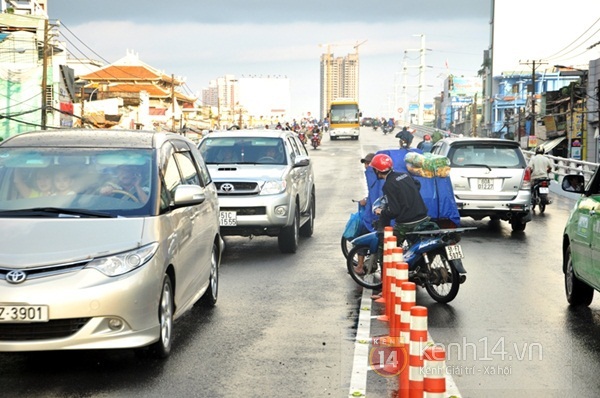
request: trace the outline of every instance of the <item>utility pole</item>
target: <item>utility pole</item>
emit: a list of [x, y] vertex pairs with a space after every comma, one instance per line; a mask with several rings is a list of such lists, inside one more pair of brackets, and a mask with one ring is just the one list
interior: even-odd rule
[[477, 137], [478, 136], [477, 131], [477, 93], [475, 93], [471, 112], [472, 118], [471, 122], [472, 122], [471, 132], [471, 136], [473, 137]]
[[[535, 112], [536, 96], [536, 88], [535, 83], [536, 67], [547, 64], [547, 63], [539, 61], [537, 63], [534, 59], [533, 61], [520, 62], [520, 64], [525, 65], [532, 65], [532, 91], [531, 114], [531, 131], [530, 136], [535, 136], [536, 116]], [[529, 147], [529, 142], [526, 146]]]
[[174, 74], [171, 75], [172, 81], [171, 93], [172, 103], [172, 131], [174, 132], [176, 131], [175, 124], [175, 100], [176, 102], [175, 93], [175, 89], [174, 91], [175, 85]]
[[49, 27], [48, 18], [44, 22], [44, 35], [42, 53], [42, 69], [41, 96], [42, 100], [41, 105], [41, 129], [46, 131], [47, 125], [47, 72], [48, 62], [47, 58], [48, 46], [48, 40], [49, 36], [48, 31]]
[[425, 77], [425, 36], [420, 34], [421, 38], [420, 58], [419, 75], [418, 103], [418, 124], [421, 125], [423, 124], [424, 98], [423, 91], [424, 91]]
[[413, 35], [421, 38], [421, 46], [419, 50], [405, 50], [405, 55], [407, 51], [419, 51], [420, 57], [419, 71], [418, 94], [418, 103], [417, 124], [421, 125], [423, 122], [424, 98], [424, 90], [426, 86], [425, 81], [425, 52], [430, 49], [425, 48], [425, 36], [421, 34], [419, 35]]

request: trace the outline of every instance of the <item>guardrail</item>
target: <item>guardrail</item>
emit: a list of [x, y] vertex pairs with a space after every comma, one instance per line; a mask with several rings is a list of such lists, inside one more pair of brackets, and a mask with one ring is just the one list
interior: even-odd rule
[[[587, 182], [598, 168], [600, 164], [573, 159], [547, 155], [543, 155], [552, 160], [555, 166], [553, 171], [551, 173], [554, 180], [558, 182], [562, 182], [562, 177], [568, 174], [582, 174]], [[431, 135], [437, 130], [447, 133], [445, 131], [431, 127], [418, 125], [411, 125], [410, 127], [416, 131], [421, 138], [425, 134]], [[535, 151], [524, 150], [525, 157], [529, 161], [530, 157], [534, 155]], [[459, 135], [449, 133], [451, 137], [458, 137]]]

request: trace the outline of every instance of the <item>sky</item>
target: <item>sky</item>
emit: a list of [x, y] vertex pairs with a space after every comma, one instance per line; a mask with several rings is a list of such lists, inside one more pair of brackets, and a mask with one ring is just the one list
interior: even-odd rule
[[[405, 76], [408, 101], [417, 101], [419, 78], [419, 50], [424, 42], [424, 99], [429, 102], [442, 91], [443, 81], [448, 74], [475, 78], [483, 62], [483, 51], [489, 48], [491, 35], [491, 3], [487, 0], [369, 0], [324, 1], [308, 0], [182, 0], [164, 3], [135, 0], [48, 0], [49, 19], [60, 21], [62, 38], [73, 57], [112, 63], [125, 56], [128, 51], [137, 53], [141, 61], [159, 70], [185, 79], [185, 89], [189, 94], [198, 95], [214, 79], [229, 74], [239, 77], [246, 75], [283, 75], [290, 79], [292, 116], [319, 113], [319, 57], [329, 49], [336, 57], [355, 52], [357, 43], [360, 57], [360, 105], [364, 116], [399, 117], [397, 110], [402, 101], [402, 87]], [[496, 28], [500, 25], [498, 18], [502, 14], [502, 32], [494, 32], [494, 43], [504, 47], [502, 61], [511, 68], [521, 60], [550, 55], [569, 44], [597, 19], [597, 12], [581, 12], [586, 9], [597, 9], [596, 0], [572, 0], [558, 9], [543, 0], [496, 0]], [[567, 7], [576, 11], [579, 24], [568, 32], [560, 22], [569, 15]], [[567, 37], [545, 48], [534, 43], [558, 32]], [[599, 22], [589, 34], [600, 28]]]

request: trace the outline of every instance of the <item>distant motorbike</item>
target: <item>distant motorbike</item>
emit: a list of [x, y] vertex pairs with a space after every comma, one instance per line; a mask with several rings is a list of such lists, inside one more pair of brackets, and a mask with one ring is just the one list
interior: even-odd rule
[[305, 143], [306, 145], [307, 141], [306, 135], [304, 131], [300, 131], [298, 134], [298, 137], [304, 145]]
[[392, 133], [394, 129], [394, 126], [391, 126], [387, 124], [385, 124], [384, 126], [383, 124], [382, 131], [384, 135], [385, 135], [389, 133]]
[[317, 149], [320, 144], [321, 138], [320, 140], [320, 135], [318, 131], [312, 133], [311, 142], [313, 149]]
[[549, 198], [549, 194], [550, 178], [543, 178], [541, 179], [537, 179], [534, 185], [532, 190], [531, 201], [532, 210], [535, 210], [535, 206], [539, 206], [540, 213], [544, 213], [547, 205], [551, 203], [551, 199]]

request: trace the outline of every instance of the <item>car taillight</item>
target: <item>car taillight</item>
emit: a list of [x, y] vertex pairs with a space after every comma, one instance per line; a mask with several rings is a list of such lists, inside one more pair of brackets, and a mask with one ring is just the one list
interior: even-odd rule
[[524, 176], [522, 181], [521, 188], [522, 189], [526, 190], [530, 190], [531, 188], [531, 172], [528, 166], [527, 168], [525, 168]]

